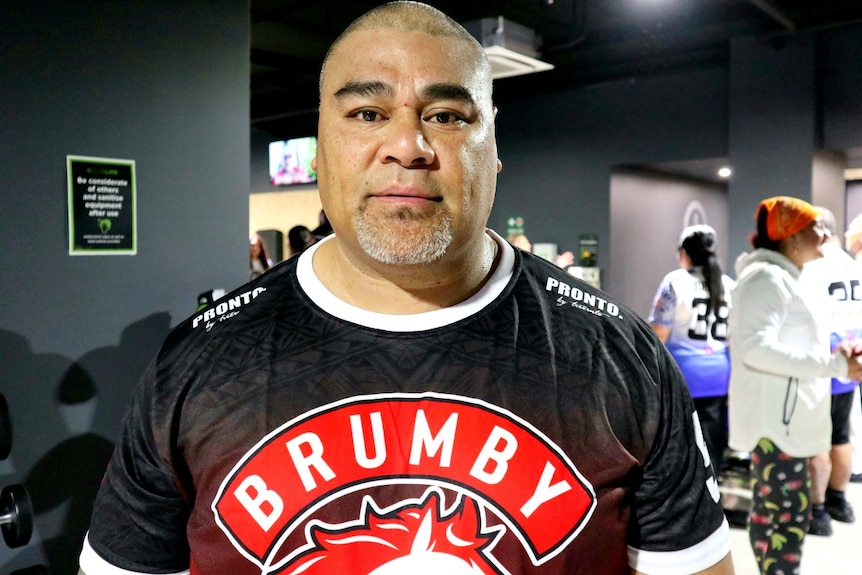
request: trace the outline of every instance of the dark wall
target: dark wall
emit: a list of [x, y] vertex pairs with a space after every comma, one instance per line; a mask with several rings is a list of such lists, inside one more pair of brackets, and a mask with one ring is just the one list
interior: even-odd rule
[[816, 33], [808, 31], [793, 36], [785, 42], [773, 43], [757, 38], [741, 38], [731, 42], [731, 97], [728, 154], [735, 173], [729, 184], [731, 253], [735, 254], [752, 249], [747, 238], [754, 230], [754, 212], [763, 198], [779, 195], [794, 196], [813, 203], [813, 161], [819, 142], [817, 87]]
[[270, 142], [278, 139], [258, 129], [252, 128], [250, 135], [251, 157], [250, 190], [251, 193], [276, 191], [279, 188], [273, 187], [270, 183], [268, 173], [268, 146]]
[[506, 219], [512, 215], [524, 215], [526, 234], [534, 241], [556, 242], [561, 250], [576, 250], [579, 234], [597, 234], [599, 238], [599, 266], [603, 268], [602, 285], [613, 293], [613, 278], [609, 272], [610, 234], [610, 181], [612, 168], [619, 165], [715, 157], [725, 154], [727, 137], [727, 70], [718, 68], [641, 80], [614, 83], [501, 105], [498, 120], [499, 152], [504, 168], [500, 175], [496, 201], [490, 222], [492, 228], [504, 231]]
[[[194, 311], [197, 294], [213, 288], [233, 289], [248, 278], [249, 96], [249, 13], [247, 0], [138, 0], [133, 3], [92, 0], [85, 2], [4, 0], [0, 13], [0, 317], [0, 390], [8, 399], [15, 437], [10, 457], [0, 464], [0, 484], [26, 483], [36, 509], [36, 532], [30, 545], [12, 551], [0, 542], [0, 572], [9, 573], [37, 564], [47, 565], [54, 574], [73, 574], [93, 498], [133, 386], [169, 329]], [[65, 157], [70, 154], [136, 160], [138, 255], [69, 257]]]
[[821, 116], [821, 133], [824, 147], [840, 150], [862, 146], [862, 26], [855, 26], [819, 34], [817, 47], [820, 108]]

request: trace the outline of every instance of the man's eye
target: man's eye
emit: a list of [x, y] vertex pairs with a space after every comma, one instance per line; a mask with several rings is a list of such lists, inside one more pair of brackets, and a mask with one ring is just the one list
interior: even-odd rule
[[440, 112], [432, 115], [432, 120], [437, 123], [444, 124], [450, 124], [463, 121], [463, 119], [455, 114], [448, 112]]
[[372, 110], [362, 110], [354, 114], [356, 118], [366, 122], [373, 122], [378, 121], [381, 117], [379, 113]]

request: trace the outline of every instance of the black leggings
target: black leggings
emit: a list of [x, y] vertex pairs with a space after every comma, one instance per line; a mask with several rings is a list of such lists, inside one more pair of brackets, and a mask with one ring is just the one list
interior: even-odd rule
[[701, 424], [703, 435], [715, 474], [719, 475], [722, 469], [724, 453], [728, 439], [727, 396], [717, 396], [713, 397], [702, 397], [693, 399], [696, 411]]
[[751, 455], [751, 471], [753, 483], [752, 509], [749, 521], [749, 538], [762, 575], [799, 575], [803, 541], [810, 523], [808, 458], [796, 458], [781, 452], [770, 439], [762, 438]]
[[852, 389], [850, 392], [832, 395], [831, 402], [832, 430], [832, 445], [844, 445], [850, 442], [850, 418], [852, 409], [855, 407], [853, 400], [854, 396]]

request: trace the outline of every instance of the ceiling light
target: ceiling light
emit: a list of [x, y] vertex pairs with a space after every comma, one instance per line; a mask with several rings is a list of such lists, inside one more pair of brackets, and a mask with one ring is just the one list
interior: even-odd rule
[[718, 169], [718, 176], [724, 179], [725, 179], [729, 178], [732, 174], [732, 172], [731, 168], [727, 166], [724, 166]]

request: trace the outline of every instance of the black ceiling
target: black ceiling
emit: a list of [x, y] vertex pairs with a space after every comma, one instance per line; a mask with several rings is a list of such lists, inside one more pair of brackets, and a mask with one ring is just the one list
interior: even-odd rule
[[[779, 44], [784, 36], [801, 30], [830, 28], [862, 21], [862, 3], [858, 0], [513, 0], [507, 1], [433, 0], [429, 2], [460, 22], [500, 16], [531, 29], [542, 37], [541, 59], [556, 66], [553, 71], [495, 80], [495, 99], [500, 102], [529, 93], [537, 93], [694, 67], [719, 65], [729, 58], [730, 38], [757, 35]], [[327, 47], [354, 17], [381, 3], [356, 0], [251, 0], [251, 125], [277, 137], [291, 137], [313, 129], [316, 122], [318, 72]]]

